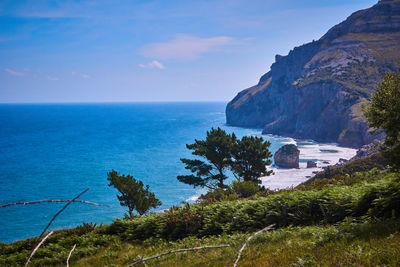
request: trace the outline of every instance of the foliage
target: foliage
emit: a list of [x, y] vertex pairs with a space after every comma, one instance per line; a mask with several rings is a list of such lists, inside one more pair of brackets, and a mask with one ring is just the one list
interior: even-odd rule
[[307, 184], [311, 183], [316, 180], [325, 178], [330, 179], [336, 176], [340, 176], [349, 175], [353, 174], [357, 172], [363, 172], [368, 171], [375, 168], [380, 170], [385, 169], [388, 164], [387, 160], [383, 157], [382, 153], [379, 152], [361, 159], [357, 159], [350, 161], [338, 166], [329, 167], [323, 171], [318, 173], [313, 177], [304, 183]]
[[258, 192], [260, 191], [260, 187], [255, 183], [252, 181], [233, 181], [230, 187], [231, 187], [233, 191], [237, 194], [239, 198], [246, 198], [254, 195]]
[[[394, 266], [400, 259], [400, 177], [398, 173], [373, 170], [366, 173], [356, 173], [341, 178], [337, 177], [330, 179], [331, 183], [316, 190], [312, 187], [275, 192], [269, 192], [268, 197], [242, 201], [227, 201], [210, 204], [202, 203], [194, 205], [186, 204], [182, 207], [173, 207], [163, 213], [149, 215], [133, 219], [119, 219], [109, 225], [103, 226], [87, 224], [71, 229], [56, 231], [38, 251], [32, 262], [34, 266], [63, 265], [73, 244], [78, 244], [72, 256], [72, 265], [94, 266], [115, 265], [127, 265], [141, 256], [148, 256], [178, 248], [220, 244], [231, 244], [230, 248], [173, 255], [148, 263], [155, 266], [209, 265], [211, 261], [213, 265], [224, 266], [230, 262], [248, 236], [245, 232], [252, 232], [273, 223], [277, 223], [277, 229], [257, 236], [251, 243], [241, 259], [241, 265], [252, 266], [267, 262], [274, 266], [280, 266], [308, 264], [333, 265], [381, 265]], [[37, 237], [9, 244], [0, 244], [0, 266], [21, 266], [36, 242]]]
[[253, 196], [257, 193], [262, 189], [255, 183], [251, 181], [233, 181], [228, 187], [224, 188], [218, 188], [210, 190], [204, 195], [200, 196], [200, 200], [205, 203], [212, 203], [222, 201], [227, 201], [236, 200], [240, 198], [247, 198]]
[[[55, 231], [53, 235], [49, 237], [41, 248], [37, 252], [32, 259], [32, 266], [65, 265], [66, 259], [71, 248], [76, 244], [76, 248], [71, 258], [72, 261], [93, 255], [100, 252], [102, 248], [115, 243], [118, 239], [118, 237], [99, 233], [99, 230], [104, 226], [96, 226], [96, 224], [84, 224], [75, 228]], [[18, 241], [11, 244], [0, 244], [0, 266], [22, 266], [38, 240], [38, 238], [32, 238], [21, 241]]]
[[[280, 227], [291, 225], [311, 225], [317, 223], [336, 223], [348, 216], [366, 216], [373, 217], [375, 214], [369, 214], [370, 210], [374, 211], [384, 207], [384, 213], [376, 213], [377, 217], [392, 215], [396, 218], [400, 216], [400, 207], [396, 196], [393, 191], [400, 182], [396, 174], [383, 174], [380, 180], [357, 183], [350, 186], [343, 185], [329, 186], [316, 191], [312, 189], [303, 191], [295, 190], [274, 193], [265, 198], [242, 201], [228, 201], [211, 204], [204, 204], [190, 205], [190, 213], [183, 208], [174, 208], [168, 212], [131, 220], [118, 220], [104, 229], [106, 233], [119, 235], [123, 240], [142, 240], [152, 237], [160, 237], [168, 239], [184, 238], [189, 235], [204, 236], [217, 235], [225, 233], [229, 234], [239, 231], [253, 231], [273, 223]], [[371, 192], [379, 187], [379, 194], [373, 195]], [[382, 198], [386, 199], [385, 204], [378, 200]], [[186, 227], [191, 228], [190, 232], [185, 231]], [[365, 201], [366, 195], [371, 196]], [[173, 219], [173, 223], [168, 223]]]
[[232, 169], [234, 173], [235, 173], [245, 181], [251, 181], [261, 183], [259, 177], [264, 176], [272, 175], [272, 171], [267, 171], [266, 166], [271, 164], [271, 160], [269, 159], [272, 155], [268, 148], [270, 147], [271, 143], [267, 141], [265, 141], [260, 137], [248, 136], [244, 136], [241, 140], [237, 140], [235, 145], [233, 153], [234, 162], [232, 164]]
[[368, 171], [362, 172], [353, 172], [349, 174], [336, 174], [330, 178], [323, 178], [315, 179], [311, 181], [307, 181], [306, 183], [299, 185], [294, 190], [320, 190], [323, 188], [336, 185], [345, 185], [350, 186], [359, 183], [367, 182], [370, 183], [380, 180], [384, 177], [392, 175], [386, 170], [379, 170], [375, 168]]
[[212, 203], [220, 201], [224, 201], [237, 200], [239, 197], [237, 193], [233, 190], [231, 186], [230, 186], [226, 188], [218, 188], [209, 190], [206, 194], [200, 197], [200, 201], [207, 203]]
[[364, 113], [368, 122], [369, 126], [375, 128], [376, 132], [382, 129], [386, 134], [385, 143], [388, 149], [385, 153], [391, 164], [396, 168], [400, 168], [400, 68], [397, 73], [388, 73], [384, 75], [381, 82], [377, 86], [377, 91], [372, 96], [372, 98]]
[[223, 130], [219, 128], [215, 129], [213, 128], [207, 132], [206, 140], [195, 140], [194, 144], [186, 145], [188, 149], [193, 150], [192, 154], [206, 159], [206, 162], [199, 159], [190, 159], [182, 158], [181, 161], [186, 165], [185, 168], [191, 171], [192, 175], [182, 175], [177, 177], [178, 181], [197, 187], [206, 187], [210, 189], [223, 188], [227, 188], [223, 181], [227, 179], [226, 171], [230, 168], [238, 179], [260, 183], [259, 177], [269, 175], [273, 172], [267, 170], [266, 166], [271, 164], [271, 160], [269, 159], [272, 155], [269, 150], [270, 142], [262, 140], [263, 138], [251, 136], [249, 137], [245, 136], [240, 140], [236, 138], [235, 134], [228, 134]]
[[[295, 227], [291, 226], [263, 233], [254, 238], [248, 245], [240, 261], [240, 266], [302, 266], [306, 265], [331, 266], [397, 266], [400, 259], [400, 220], [359, 220], [349, 217], [337, 224]], [[178, 254], [174, 254], [147, 262], [147, 266], [231, 266], [237, 254], [239, 248], [252, 233], [235, 233], [231, 235], [223, 234], [218, 236], [200, 237], [190, 236], [180, 240], [172, 241], [159, 238], [149, 238], [142, 242], [125, 242], [115, 238], [111, 241], [98, 246], [93, 232], [86, 234], [86, 242], [79, 242], [71, 258], [71, 266], [126, 266], [132, 263], [140, 257], [145, 257], [180, 248], [188, 248], [207, 245], [229, 244], [231, 247]], [[78, 239], [69, 239], [66, 234], [52, 239], [41, 248], [33, 259], [32, 266], [59, 265], [65, 266], [65, 261], [70, 249]], [[6, 245], [0, 245], [0, 266], [21, 266], [25, 259], [20, 255], [6, 252], [8, 248], [16, 249], [28, 240]]]
[[193, 150], [192, 154], [206, 159], [206, 162], [198, 159], [188, 159], [182, 158], [181, 161], [186, 165], [185, 168], [191, 171], [192, 175], [186, 175], [178, 176], [177, 179], [182, 182], [197, 187], [206, 187], [210, 189], [221, 188], [227, 187], [223, 182], [228, 178], [225, 173], [226, 170], [230, 168], [232, 161], [232, 153], [233, 147], [236, 141], [236, 137], [235, 134], [228, 134], [223, 130], [219, 128], [215, 129], [213, 128], [207, 132], [206, 140], [195, 140], [195, 143], [185, 145], [188, 149]]
[[150, 208], [155, 208], [161, 205], [161, 203], [155, 196], [155, 194], [149, 191], [149, 185], [144, 186], [143, 182], [135, 179], [130, 175], [118, 175], [118, 172], [113, 170], [107, 173], [108, 177], [107, 180], [111, 183], [108, 185], [114, 187], [122, 194], [117, 196], [121, 206], [127, 206], [128, 208], [130, 217], [134, 217], [133, 211], [135, 210], [141, 215], [145, 214]]

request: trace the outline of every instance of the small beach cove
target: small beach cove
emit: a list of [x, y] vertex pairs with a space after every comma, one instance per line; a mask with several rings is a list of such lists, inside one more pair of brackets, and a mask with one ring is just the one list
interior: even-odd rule
[[[269, 189], [274, 190], [284, 189], [294, 187], [308, 180], [318, 172], [322, 171], [325, 167], [334, 165], [339, 163], [340, 159], [349, 160], [356, 155], [356, 149], [351, 148], [341, 147], [335, 144], [324, 144], [311, 141], [293, 140], [287, 143], [296, 144], [300, 152], [299, 168], [286, 169], [273, 166], [268, 169], [274, 170], [274, 175], [261, 177], [262, 185]], [[312, 161], [317, 163], [317, 167], [311, 168], [307, 168], [307, 161]]]

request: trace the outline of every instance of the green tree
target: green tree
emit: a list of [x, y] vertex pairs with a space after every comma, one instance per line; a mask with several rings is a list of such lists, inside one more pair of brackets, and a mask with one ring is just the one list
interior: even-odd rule
[[373, 94], [370, 102], [364, 109], [364, 115], [366, 116], [369, 126], [374, 128], [375, 132], [383, 130], [386, 135], [385, 142], [386, 150], [384, 154], [394, 168], [400, 168], [400, 68], [397, 73], [388, 73], [384, 75], [381, 82], [377, 86], [377, 91]]
[[149, 185], [144, 186], [143, 182], [135, 179], [130, 175], [119, 175], [117, 171], [112, 170], [112, 171], [107, 173], [107, 180], [110, 182], [108, 186], [112, 186], [118, 190], [122, 194], [117, 196], [121, 206], [128, 206], [129, 216], [132, 217], [134, 216], [133, 211], [135, 210], [141, 215], [145, 214], [150, 208], [156, 208], [162, 204], [155, 196], [155, 194], [149, 191]]
[[181, 161], [186, 165], [185, 168], [191, 171], [191, 175], [178, 176], [177, 179], [181, 182], [197, 187], [206, 187], [210, 189], [221, 188], [225, 188], [224, 180], [228, 178], [224, 172], [229, 169], [232, 163], [232, 153], [236, 138], [235, 134], [230, 135], [223, 130], [219, 128], [216, 129], [212, 128], [211, 131], [207, 131], [207, 135], [205, 140], [195, 140], [195, 143], [185, 145], [188, 149], [193, 150], [192, 154], [206, 159], [206, 162], [198, 159], [188, 159], [182, 158]]
[[270, 159], [273, 156], [269, 150], [271, 144], [269, 141], [265, 141], [260, 137], [248, 136], [244, 136], [241, 140], [237, 140], [233, 151], [233, 155], [234, 161], [232, 165], [232, 170], [239, 178], [243, 178], [244, 181], [251, 181], [259, 184], [262, 182], [258, 177], [264, 176], [268, 176], [272, 174], [272, 171], [268, 171], [266, 167], [272, 163]]

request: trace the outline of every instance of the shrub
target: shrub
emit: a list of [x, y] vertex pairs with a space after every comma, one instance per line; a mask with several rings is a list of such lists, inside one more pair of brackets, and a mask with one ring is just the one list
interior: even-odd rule
[[260, 187], [255, 183], [251, 181], [233, 181], [231, 185], [232, 190], [240, 197], [238, 198], [246, 198], [255, 195], [259, 190], [260, 192]]

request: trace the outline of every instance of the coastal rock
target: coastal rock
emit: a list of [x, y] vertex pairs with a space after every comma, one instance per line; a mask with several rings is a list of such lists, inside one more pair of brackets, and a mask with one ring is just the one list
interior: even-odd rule
[[296, 145], [292, 144], [288, 144], [283, 146], [275, 153], [274, 158], [275, 165], [280, 167], [287, 168], [299, 168], [299, 156], [300, 152]]
[[349, 160], [360, 159], [369, 156], [378, 152], [381, 151], [381, 142], [377, 140], [374, 141], [374, 142], [363, 146], [357, 150], [356, 155], [351, 159]]
[[381, 81], [382, 74], [396, 71], [400, 56], [400, 1], [392, 0], [380, 1], [371, 8], [355, 12], [343, 22], [337, 25], [330, 30], [320, 39], [295, 48], [286, 56], [277, 55], [269, 71], [261, 77], [258, 84], [240, 92], [226, 107], [226, 116], [228, 125], [263, 128], [263, 134], [273, 134], [314, 140], [322, 142], [336, 142], [344, 146], [358, 148], [363, 145], [372, 142], [376, 137], [381, 140], [382, 136], [373, 136], [368, 131], [368, 127], [362, 112], [362, 104], [367, 102], [372, 94], [376, 89], [376, 84]]
[[316, 168], [317, 167], [317, 163], [313, 161], [307, 161], [307, 168]]

